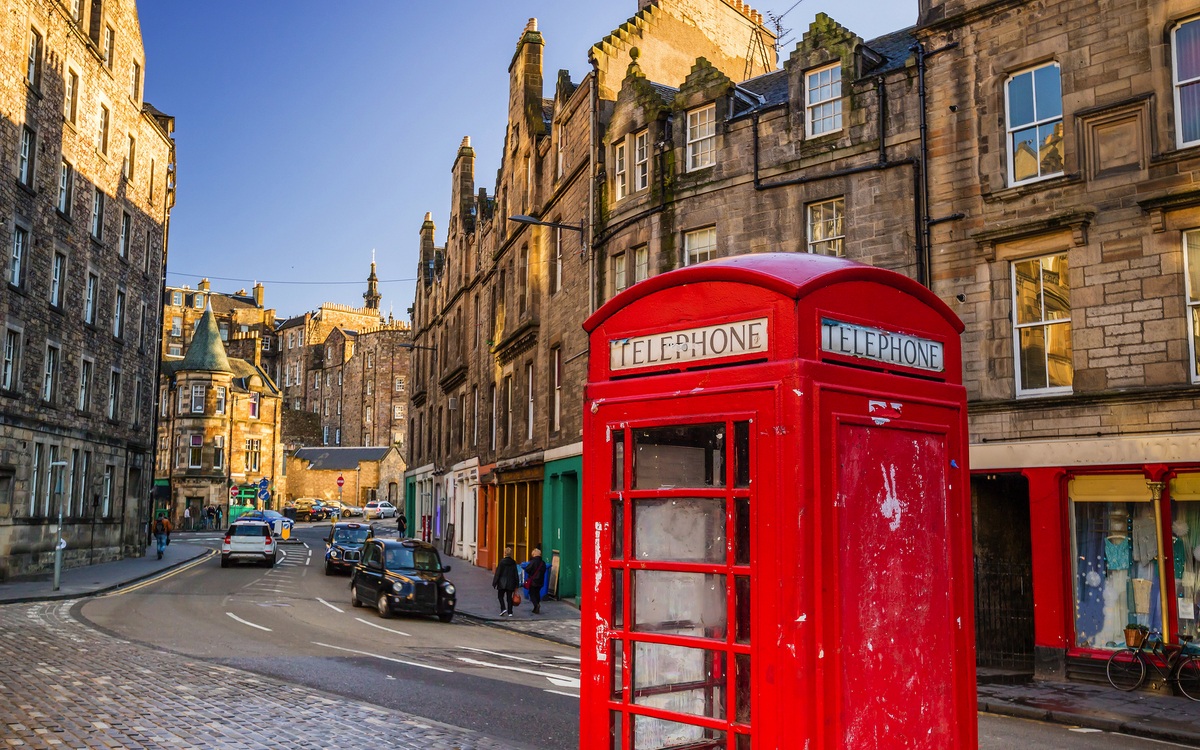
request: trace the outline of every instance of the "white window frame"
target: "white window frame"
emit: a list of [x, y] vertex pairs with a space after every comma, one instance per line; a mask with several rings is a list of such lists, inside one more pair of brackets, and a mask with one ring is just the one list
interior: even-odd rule
[[[1018, 398], [1069, 394], [1073, 393], [1073, 386], [1057, 386], [1042, 388], [1025, 388], [1021, 380], [1021, 354], [1020, 331], [1026, 328], [1041, 327], [1045, 329], [1053, 325], [1064, 324], [1071, 327], [1072, 317], [1050, 321], [1045, 320], [1018, 324], [1016, 272], [1017, 264], [1034, 260], [1039, 261], [1039, 294], [1045, 287], [1040, 278], [1042, 272], [1040, 262], [1043, 258], [1069, 254], [1065, 249], [1064, 251], [1043, 256], [1015, 259], [1010, 262], [1010, 291], [1012, 302], [1012, 337], [1014, 348], [1014, 379]], [[1075, 346], [1072, 342], [1072, 353]], [[1046, 368], [1049, 373], [1048, 362]], [[1074, 374], [1072, 363], [1072, 375]]]
[[183, 317], [179, 316], [172, 316], [172, 326], [170, 335], [175, 336], [182, 336]]
[[[561, 227], [554, 227], [555, 239], [554, 267], [551, 276], [553, 283], [553, 287], [552, 294], [557, 294], [562, 288], [563, 253], [562, 248], [562, 233], [563, 231]], [[477, 325], [475, 338], [476, 344], [478, 341], [478, 329], [481, 327]]]
[[323, 431], [323, 445], [329, 445], [329, 427], [324, 425], [322, 429]]
[[107, 105], [103, 102], [98, 105], [96, 140], [95, 144], [96, 150], [102, 154], [107, 155], [108, 151], [111, 120], [111, 111]]
[[96, 318], [96, 312], [98, 304], [98, 296], [99, 278], [97, 274], [89, 273], [86, 284], [84, 318], [85, 323], [94, 325]]
[[188, 464], [188, 468], [195, 469], [202, 468], [203, 435], [191, 435], [189, 439]]
[[634, 284], [638, 283], [647, 279], [649, 275], [649, 270], [648, 247], [644, 245], [634, 249]]
[[129, 213], [122, 211], [121, 231], [118, 249], [119, 257], [128, 261], [130, 252], [132, 229], [132, 218]]
[[[1179, 21], [1171, 30], [1171, 61], [1174, 105], [1175, 111], [1175, 133], [1179, 148], [1200, 144], [1200, 135], [1196, 139], [1189, 141], [1183, 140], [1183, 111], [1180, 95], [1181, 88], [1192, 85], [1200, 85], [1200, 73], [1195, 77], [1182, 81], [1179, 76], [1177, 32], [1183, 27], [1192, 23], [1200, 23], [1200, 17], [1193, 17]], [[1197, 131], [1200, 133], [1200, 123], [1197, 123]]]
[[18, 287], [22, 286], [24, 265], [28, 255], [30, 231], [23, 226], [14, 226], [12, 242], [10, 248], [10, 258], [8, 280], [11, 285]]
[[22, 331], [10, 328], [4, 328], [5, 336], [4, 347], [0, 364], [0, 390], [9, 391], [15, 391], [19, 381], [22, 349]]
[[27, 187], [33, 188], [36, 168], [36, 131], [28, 126], [22, 126], [18, 157], [18, 181]]
[[613, 287], [613, 292], [614, 296], [627, 288], [627, 259], [625, 251], [612, 255]]
[[1196, 337], [1192, 332], [1196, 331], [1197, 319], [1200, 314], [1200, 289], [1192, 288], [1192, 280], [1189, 268], [1195, 254], [1195, 262], [1200, 263], [1200, 228], [1182, 232], [1184, 257], [1185, 301], [1188, 312], [1188, 342], [1191, 367], [1190, 381], [1195, 384], [1200, 384], [1200, 368], [1196, 359], [1200, 354], [1196, 345]]
[[[824, 136], [843, 131], [845, 124], [842, 111], [841, 68], [843, 63], [839, 61], [805, 73], [805, 84], [804, 89], [805, 105], [806, 137], [811, 138]], [[819, 121], [823, 123], [827, 120], [833, 120], [832, 126], [817, 133], [814, 126]], [[827, 85], [830, 89], [830, 96], [814, 100], [812, 97], [815, 90], [820, 97], [820, 91]], [[829, 116], [817, 116], [816, 110], [827, 106], [831, 108]], [[822, 84], [820, 77], [824, 73], [830, 73], [829, 84]], [[832, 91], [836, 83], [837, 94]], [[833, 71], [838, 77], [834, 80]], [[813, 78], [817, 79], [814, 87]]]
[[91, 387], [94, 376], [94, 364], [90, 359], [81, 358], [79, 389], [77, 401], [77, 410], [87, 412], [90, 406], [91, 396]]
[[113, 327], [112, 332], [115, 338], [123, 338], [124, 328], [125, 306], [125, 301], [126, 295], [124, 290], [117, 289], [115, 295], [113, 313]]
[[49, 403], [53, 402], [58, 387], [61, 368], [61, 349], [57, 345], [47, 344], [45, 352], [42, 385], [41, 401]]
[[260, 393], [254, 392], [249, 395], [248, 402], [248, 416], [252, 419], [260, 419], [260, 409], [261, 405], [260, 400]]
[[225, 436], [221, 435], [216, 435], [213, 439], [214, 452], [213, 459], [213, 469], [222, 469], [224, 466], [224, 450]]
[[45, 36], [35, 27], [30, 27], [30, 41], [27, 62], [26, 79], [29, 84], [36, 88], [40, 86], [40, 81], [44, 54]]
[[562, 347], [555, 347], [552, 351], [552, 376], [553, 396], [551, 420], [551, 431], [558, 432], [561, 428], [561, 408], [562, 362]]
[[91, 229], [91, 236], [98, 241], [102, 241], [103, 237], [103, 231], [105, 207], [105, 194], [98, 186], [94, 191], [90, 231]]
[[526, 364], [527, 380], [527, 440], [532, 440], [534, 433], [534, 368], [532, 363]]
[[613, 156], [614, 170], [614, 199], [618, 201], [626, 197], [628, 190], [627, 178], [626, 145], [624, 139], [614, 144], [614, 152]]
[[114, 420], [119, 419], [120, 413], [121, 386], [121, 371], [114, 369], [110, 371], [110, 379], [109, 398], [108, 413], [109, 419]]
[[191, 398], [190, 409], [191, 413], [203, 413], [205, 410], [205, 395], [206, 387], [203, 385], [191, 385]]
[[[1061, 66], [1056, 59], [1041, 64], [1015, 71], [1006, 78], [1003, 89], [1005, 118], [1008, 185], [1012, 187], [1029, 184], [1061, 176], [1065, 173], [1065, 162], [1064, 170], [1043, 175], [1039, 172], [1037, 176], [1019, 181], [1015, 179], [1014, 166], [1015, 152], [1013, 137], [1016, 132], [1047, 125], [1057, 121], [1064, 121], [1064, 138], [1065, 136], [1065, 125], [1063, 108], [1061, 98]], [[1009, 87], [1014, 79], [1026, 73], [1034, 74], [1037, 70], [1052, 66], [1059, 70], [1060, 92], [1059, 116], [1042, 119], [1036, 119], [1031, 122], [1014, 127], [1012, 121], [1010, 103]], [[1035, 104], [1037, 99], [1036, 76], [1033, 76], [1032, 96]]]
[[648, 129], [644, 129], [634, 135], [634, 192], [646, 189], [649, 184], [648, 166], [649, 162], [649, 152]]
[[709, 167], [715, 164], [716, 146], [716, 129], [715, 102], [687, 112], [686, 136], [687, 156], [687, 171], [690, 172]]
[[115, 477], [115, 466], [106, 464], [101, 496], [101, 517], [106, 518], [110, 517], [110, 510]]
[[[833, 198], [808, 204], [805, 208], [806, 244], [807, 253], [814, 254], [830, 255], [834, 257], [845, 257], [845, 196], [838, 196]], [[814, 212], [831, 205], [835, 208], [833, 221], [838, 225], [834, 229], [834, 233], [816, 240], [816, 230], [817, 222], [814, 222]], [[819, 246], [835, 246], [839, 252], [833, 253], [821, 252], [815, 249]], [[821, 218], [818, 223], [827, 224], [830, 220]], [[840, 202], [841, 211], [839, 216], [836, 210]]]
[[74, 173], [73, 167], [66, 159], [62, 159], [60, 169], [59, 192], [56, 208], [62, 214], [69, 217], [71, 215], [73, 186], [74, 181], [73, 177]]
[[[715, 225], [684, 232], [684, 265], [691, 265], [716, 258], [718, 245]], [[701, 239], [701, 235], [707, 235], [711, 232], [712, 245], [702, 250], [693, 246]], [[702, 253], [708, 256], [703, 258], [698, 257]], [[697, 257], [693, 258], [694, 253]]]
[[52, 259], [51, 278], [49, 302], [53, 306], [57, 308], [61, 308], [63, 301], [66, 282], [66, 273], [67, 257], [64, 253], [55, 252]]
[[79, 83], [79, 73], [72, 67], [68, 66], [66, 78], [66, 89], [64, 97], [64, 116], [66, 120], [74, 124], [77, 123]]

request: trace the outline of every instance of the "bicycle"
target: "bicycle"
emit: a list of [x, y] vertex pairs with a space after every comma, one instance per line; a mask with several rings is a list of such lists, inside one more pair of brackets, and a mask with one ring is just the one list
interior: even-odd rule
[[[1176, 636], [1182, 646], [1167, 645], [1157, 631], [1142, 630], [1142, 639], [1136, 647], [1128, 647], [1114, 652], [1107, 662], [1106, 671], [1109, 682], [1116, 689], [1127, 692], [1135, 690], [1143, 684], [1148, 673], [1147, 665], [1151, 666], [1164, 682], [1175, 682], [1183, 695], [1193, 701], [1200, 701], [1200, 651], [1190, 643], [1194, 638], [1177, 633]], [[1160, 662], [1166, 667], [1165, 671], [1158, 666]], [[1149, 652], [1145, 650], [1147, 645], [1151, 646]]]

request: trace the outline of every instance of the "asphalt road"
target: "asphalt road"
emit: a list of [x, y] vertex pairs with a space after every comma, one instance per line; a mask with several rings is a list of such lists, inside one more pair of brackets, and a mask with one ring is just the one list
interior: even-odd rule
[[[287, 680], [535, 748], [554, 750], [578, 747], [578, 650], [513, 633], [473, 624], [458, 618], [446, 625], [434, 618], [396, 617], [384, 620], [371, 608], [352, 608], [347, 576], [325, 576], [323, 566], [325, 525], [298, 529], [295, 536], [308, 546], [280, 545], [285, 553], [273, 569], [247, 565], [221, 569], [218, 555], [163, 579], [113, 595], [85, 601], [76, 607], [75, 616], [123, 638], [172, 651], [183, 657], [201, 658]], [[220, 536], [213, 534], [201, 543], [219, 549]]]
[[1092, 729], [1037, 722], [985, 714], [979, 714], [979, 750], [1009, 750], [1016, 748], [1027, 750], [1165, 750], [1187, 746], [1099, 731]]

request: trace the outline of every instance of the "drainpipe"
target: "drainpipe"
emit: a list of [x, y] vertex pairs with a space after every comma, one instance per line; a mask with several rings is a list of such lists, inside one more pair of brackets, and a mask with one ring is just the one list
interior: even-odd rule
[[596, 278], [594, 237], [596, 218], [596, 171], [598, 160], [598, 88], [599, 64], [594, 54], [589, 54], [589, 60], [592, 66], [592, 78], [590, 86], [590, 104], [591, 112], [589, 126], [590, 130], [589, 167], [589, 223], [587, 234], [589, 275], [589, 314], [594, 313], [597, 307]]
[[917, 58], [920, 119], [919, 123], [920, 141], [920, 178], [919, 217], [921, 224], [920, 282], [929, 289], [931, 285], [931, 266], [932, 262], [931, 241], [931, 227], [935, 224], [960, 219], [966, 215], [960, 213], [934, 220], [929, 217], [928, 184], [927, 113], [925, 78], [926, 60], [934, 55], [956, 48], [959, 43], [953, 42], [926, 53], [923, 43], [918, 42], [910, 48]]

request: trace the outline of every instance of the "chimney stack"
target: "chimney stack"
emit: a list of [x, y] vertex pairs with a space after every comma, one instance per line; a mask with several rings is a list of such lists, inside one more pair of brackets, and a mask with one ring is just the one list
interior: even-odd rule
[[264, 293], [264, 285], [256, 281], [253, 290], [253, 296], [257, 307], [261, 308], [263, 307]]

